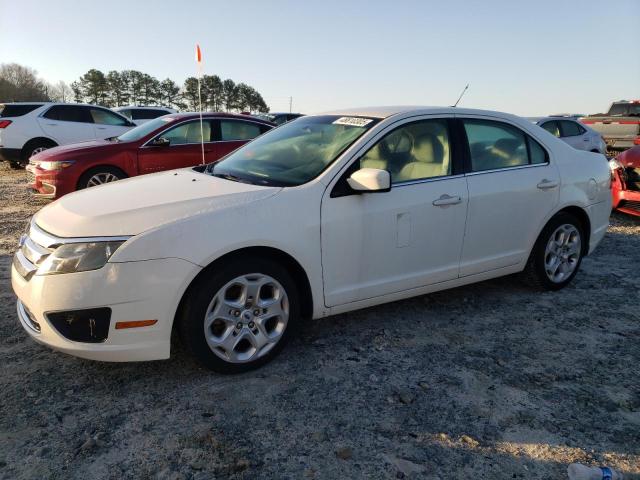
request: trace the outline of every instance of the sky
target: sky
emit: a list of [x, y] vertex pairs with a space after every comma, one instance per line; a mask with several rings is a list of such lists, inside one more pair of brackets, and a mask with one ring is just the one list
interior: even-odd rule
[[565, 112], [590, 113], [605, 111], [613, 100], [640, 98], [640, 0], [483, 0], [400, 0], [242, 1], [90, 0], [0, 0], [0, 63], [16, 62], [34, 68], [41, 77], [52, 83], [62, 80], [70, 83], [91, 68], [110, 70], [136, 69], [162, 79], [169, 77], [180, 83], [195, 73], [194, 50], [198, 42], [203, 52], [204, 72], [246, 83], [258, 89], [273, 111], [288, 111], [291, 96], [294, 111], [306, 113], [370, 105], [452, 105], [466, 84], [471, 84], [460, 105], [534, 116]]

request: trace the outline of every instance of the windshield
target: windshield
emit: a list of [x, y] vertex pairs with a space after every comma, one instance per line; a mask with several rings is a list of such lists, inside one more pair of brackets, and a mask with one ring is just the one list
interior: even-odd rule
[[343, 117], [336, 115], [304, 117], [283, 125], [261, 136], [230, 154], [222, 161], [207, 168], [207, 173], [233, 180], [273, 186], [295, 186], [303, 184], [315, 178], [355, 141], [376, 123], [376, 119], [361, 117]]
[[172, 121], [175, 118], [168, 116], [163, 116], [152, 120], [130, 130], [117, 137], [117, 141], [126, 142], [135, 141], [139, 140], [150, 133]]

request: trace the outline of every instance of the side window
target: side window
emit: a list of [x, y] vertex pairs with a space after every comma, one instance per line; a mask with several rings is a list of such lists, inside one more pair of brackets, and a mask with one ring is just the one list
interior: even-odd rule
[[561, 137], [560, 129], [557, 121], [549, 121], [542, 124], [541, 127], [553, 135], [557, 137]]
[[85, 123], [94, 123], [89, 113], [89, 107], [69, 105], [57, 105], [50, 108], [43, 116], [43, 117], [54, 120]]
[[[164, 132], [158, 136], [168, 139], [171, 145], [197, 144], [201, 143], [201, 130], [200, 121], [198, 120], [181, 124]], [[205, 142], [211, 142], [211, 125], [210, 121], [205, 120], [202, 125], [202, 129]]]
[[529, 156], [531, 164], [540, 164], [545, 163], [549, 161], [547, 152], [537, 141], [528, 136], [527, 138], [529, 147]]
[[124, 109], [126, 110], [120, 110], [117, 112], [126, 117], [130, 120], [132, 120], [133, 119], [132, 114], [132, 110], [128, 109]]
[[387, 170], [391, 173], [393, 183], [451, 175], [451, 153], [447, 120], [443, 119], [413, 122], [398, 128], [388, 134], [375, 144], [360, 160], [360, 168], [373, 168]]
[[569, 121], [560, 121], [561, 125], [563, 134], [562, 136], [565, 137], [576, 136], [581, 135], [580, 127], [577, 123]]
[[525, 134], [517, 128], [504, 123], [486, 120], [478, 120], [464, 119], [464, 125], [469, 144], [471, 159], [471, 167], [474, 172], [497, 169], [528, 164], [527, 145]]
[[112, 112], [103, 109], [91, 108], [90, 112], [94, 123], [98, 124], [118, 126], [127, 126], [126, 120]]
[[221, 140], [224, 141], [239, 141], [250, 140], [260, 135], [261, 133], [260, 126], [257, 124], [234, 120], [220, 120]]

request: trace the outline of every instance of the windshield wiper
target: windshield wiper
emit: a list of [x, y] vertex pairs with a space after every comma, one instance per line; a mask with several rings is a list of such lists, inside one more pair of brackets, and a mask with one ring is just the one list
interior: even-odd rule
[[246, 183], [251, 184], [253, 183], [249, 181], [228, 173], [220, 173], [212, 172], [211, 175], [215, 177], [227, 179], [226, 180], [242, 183]]

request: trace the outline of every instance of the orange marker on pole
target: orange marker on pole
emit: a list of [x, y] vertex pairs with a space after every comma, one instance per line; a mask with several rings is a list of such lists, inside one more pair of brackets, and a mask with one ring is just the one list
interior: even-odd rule
[[202, 65], [202, 55], [201, 50], [199, 44], [196, 44], [195, 58], [198, 69], [198, 74], [197, 78], [198, 84], [199, 109], [200, 115], [201, 143], [202, 155], [202, 164], [205, 164], [204, 140], [203, 133], [203, 121], [202, 112], [201, 89]]

